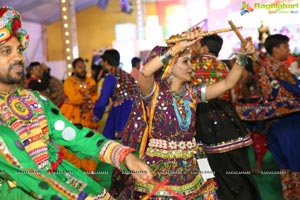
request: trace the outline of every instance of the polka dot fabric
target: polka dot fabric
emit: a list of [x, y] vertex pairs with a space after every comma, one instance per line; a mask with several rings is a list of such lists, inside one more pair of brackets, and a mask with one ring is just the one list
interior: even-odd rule
[[[77, 155], [83, 158], [91, 158], [98, 161], [102, 160], [115, 166], [120, 168], [120, 162], [123, 161], [127, 154], [134, 150], [123, 146], [113, 141], [109, 141], [103, 136], [99, 134], [95, 134], [91, 129], [74, 125], [61, 114], [59, 110], [51, 101], [37, 93], [19, 88], [15, 94], [7, 94], [10, 95], [15, 95], [25, 99], [24, 102], [28, 104], [33, 114], [30, 120], [38, 120], [26, 128], [25, 121], [19, 123], [18, 116], [13, 113], [6, 104], [5, 97], [0, 98], [1, 118], [4, 122], [0, 126], [0, 166], [11, 182], [9, 185], [5, 182], [0, 187], [0, 191], [7, 191], [11, 187], [15, 188], [6, 196], [8, 192], [0, 192], [0, 199], [8, 199], [14, 197], [13, 199], [23, 199], [30, 195], [35, 198], [46, 199], [80, 199], [87, 196], [93, 199], [111, 199], [109, 193], [86, 174], [71, 164], [64, 160], [59, 160], [63, 158], [58, 148], [52, 144], [62, 145], [66, 147]], [[13, 131], [14, 126], [9, 128], [3, 125], [7, 123], [14, 124], [16, 121], [20, 126], [21, 133], [26, 137], [27, 144], [23, 141], [14, 129]], [[42, 151], [44, 161], [41, 165], [37, 165], [37, 160], [33, 159], [30, 150], [37, 156]], [[38, 141], [42, 148], [36, 152], [31, 144], [34, 140]], [[35, 125], [40, 120], [42, 123], [41, 129], [37, 129]], [[53, 169], [55, 163], [55, 170], [49, 171], [49, 169]], [[30, 137], [33, 132], [35, 137]], [[23, 194], [21, 197], [17, 195]]]

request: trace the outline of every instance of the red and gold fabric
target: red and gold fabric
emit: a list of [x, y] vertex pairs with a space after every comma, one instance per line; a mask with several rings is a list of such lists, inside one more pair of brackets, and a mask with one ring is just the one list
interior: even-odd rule
[[[226, 64], [216, 59], [216, 57], [212, 55], [205, 55], [191, 61], [194, 68], [194, 74], [192, 82], [195, 85], [207, 83], [208, 84], [212, 84], [222, 80], [225, 79], [229, 72], [229, 70]], [[226, 92], [222, 95], [222, 99], [226, 100], [230, 100], [231, 98], [229, 90], [228, 92]]]

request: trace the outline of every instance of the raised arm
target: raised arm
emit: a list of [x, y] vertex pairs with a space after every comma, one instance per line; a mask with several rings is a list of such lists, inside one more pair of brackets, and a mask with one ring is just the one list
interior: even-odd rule
[[[199, 35], [199, 31], [193, 31], [192, 32], [188, 32], [184, 33], [184, 35], [186, 37], [186, 41], [181, 41], [177, 43], [173, 46], [169, 48], [168, 48], [167, 52], [162, 55], [158, 55], [156, 56], [151, 60], [145, 64], [141, 72], [139, 84], [141, 89], [142, 94], [145, 96], [149, 94], [152, 90], [154, 86], [154, 73], [159, 70], [168, 63], [168, 62], [173, 56], [189, 47], [202, 38], [197, 35]], [[154, 52], [155, 48], [151, 51]]]
[[145, 96], [149, 94], [152, 90], [154, 86], [154, 72], [158, 70], [163, 67], [163, 64], [161, 60], [159, 55], [156, 56], [156, 57], [145, 64], [141, 72], [140, 77], [139, 85], [141, 90], [142, 95]]
[[250, 39], [247, 43], [244, 50], [243, 48], [240, 53], [238, 55], [235, 63], [229, 73], [227, 77], [223, 80], [213, 84], [207, 86], [206, 91], [206, 98], [207, 100], [216, 98], [221, 95], [228, 90], [232, 89], [236, 84], [239, 80], [242, 74], [247, 61], [247, 55], [252, 54], [255, 50], [255, 48]]

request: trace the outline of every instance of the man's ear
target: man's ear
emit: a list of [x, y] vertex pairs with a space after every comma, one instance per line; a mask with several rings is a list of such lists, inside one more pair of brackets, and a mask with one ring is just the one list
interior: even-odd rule
[[209, 50], [207, 45], [201, 47], [202, 54], [206, 54], [209, 53]]
[[280, 49], [278, 49], [280, 48], [276, 46], [274, 47], [273, 47], [272, 51], [272, 55], [277, 54]]

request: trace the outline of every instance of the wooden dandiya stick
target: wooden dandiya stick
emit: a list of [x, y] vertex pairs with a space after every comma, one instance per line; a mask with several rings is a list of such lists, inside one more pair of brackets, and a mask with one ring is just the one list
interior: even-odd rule
[[[239, 39], [244, 47], [246, 46], [247, 42], [243, 37], [236, 26], [235, 25], [232, 21], [233, 20], [229, 20], [228, 22], [232, 29]], [[251, 57], [253, 61], [257, 61], [257, 57], [255, 52], [254, 52]]]
[[190, 27], [187, 31], [192, 30], [199, 27], [197, 26], [204, 22], [207, 23], [205, 22], [206, 20], [207, 19], [203, 19], [203, 20], [194, 25]]
[[186, 198], [180, 194], [177, 193], [172, 190], [170, 190], [170, 189], [166, 187], [167, 182], [168, 184], [168, 179], [165, 179], [163, 182], [159, 183], [152, 180], [149, 182], [155, 185], [155, 186], [151, 192], [143, 197], [141, 200], [147, 200], [151, 197], [160, 189], [162, 189], [166, 191], [170, 194], [171, 194], [175, 197], [180, 200], [186, 200]]
[[[234, 30], [231, 28], [223, 28], [225, 29], [221, 29], [210, 31], [204, 31], [203, 33], [202, 29], [196, 29], [199, 30], [199, 36], [203, 36], [203, 37], [205, 36], [212, 35], [216, 34], [221, 33], [232, 31]], [[166, 41], [167, 44], [170, 45], [176, 43], [180, 41], [182, 41], [186, 40], [186, 37], [181, 34], [181, 35], [179, 34], [175, 34], [177, 35], [174, 35], [170, 37]], [[241, 29], [242, 27], [241, 25], [240, 27], [236, 27], [236, 29]]]

